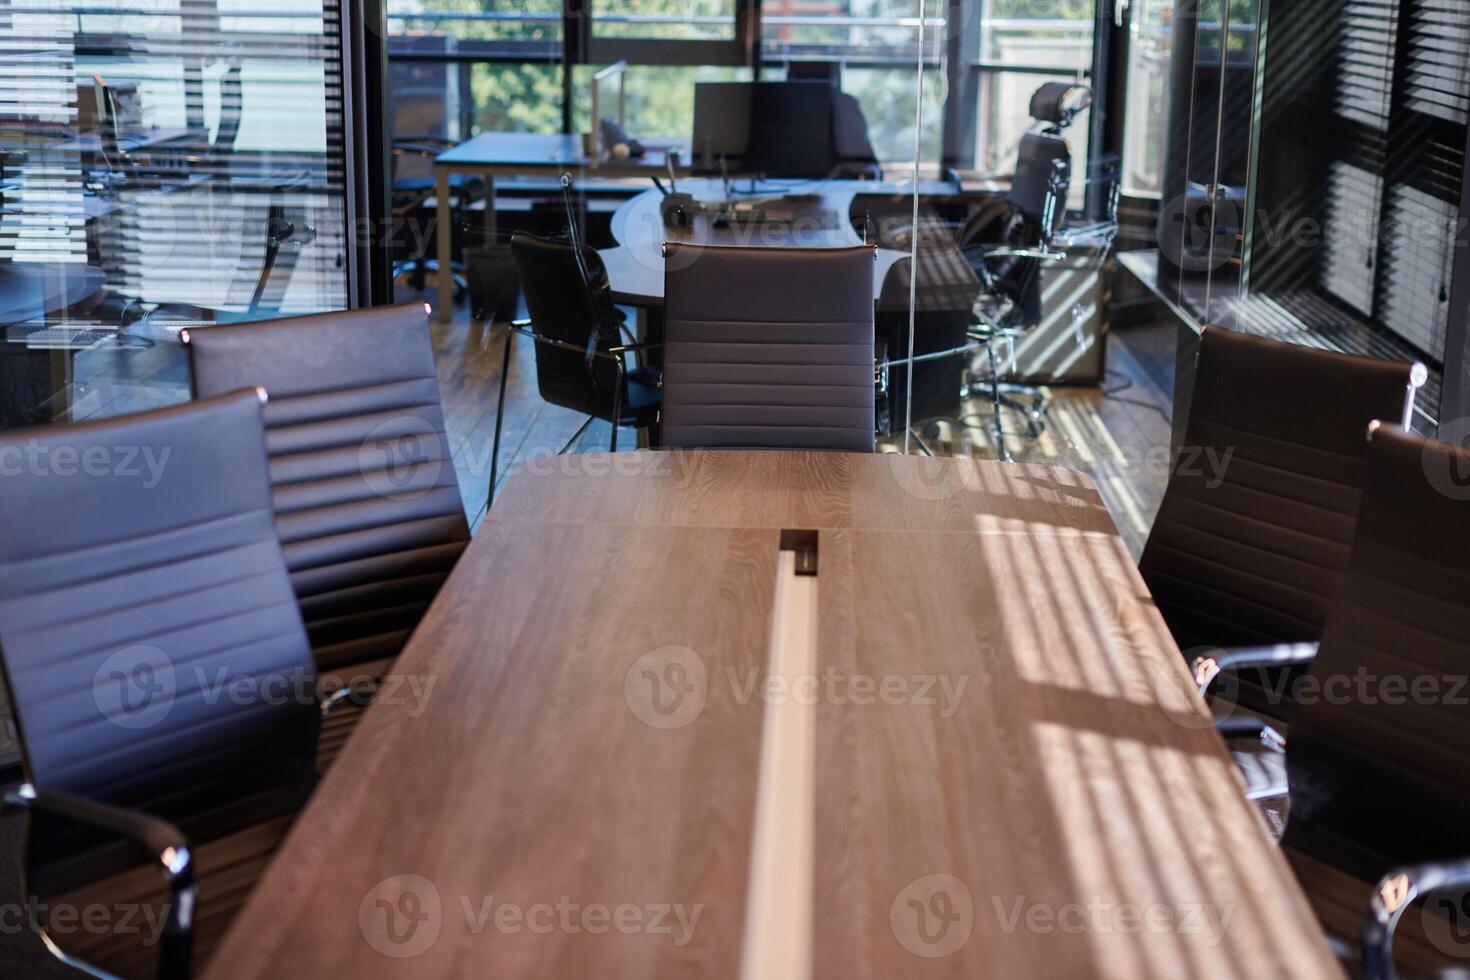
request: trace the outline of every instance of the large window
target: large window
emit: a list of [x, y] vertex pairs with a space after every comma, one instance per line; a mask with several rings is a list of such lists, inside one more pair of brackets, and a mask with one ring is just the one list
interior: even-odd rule
[[1163, 142], [1164, 121], [1167, 117], [1168, 79], [1174, 5], [1172, 0], [1134, 0], [1130, 5], [1130, 25], [1124, 122], [1123, 169], [1122, 193], [1140, 197], [1158, 197], [1162, 188]]
[[[531, 0], [513, 5], [499, 0], [388, 0], [394, 58], [427, 59], [435, 48], [454, 64], [474, 65], [446, 78], [464, 109], [455, 120], [470, 130], [586, 131], [589, 80], [596, 69], [619, 59], [630, 63], [625, 78], [628, 126], [636, 135], [685, 136], [692, 126], [693, 81], [785, 77], [793, 64], [819, 62], [835, 65], [842, 89], [857, 99], [868, 126], [870, 139], [885, 172], [907, 170], [913, 162], [916, 124], [920, 134], [920, 162], [931, 175], [943, 165], [1000, 174], [1010, 169], [1020, 137], [1030, 123], [1027, 106], [1031, 90], [1049, 79], [1090, 80], [1093, 39], [1094, 0], [969, 0], [955, 5], [927, 0], [924, 26], [927, 94], [922, 119], [915, 120], [915, 73], [920, 62], [918, 5], [910, 0], [764, 0], [757, 9], [749, 0], [586, 0]], [[1085, 172], [1087, 120], [1084, 116], [1071, 130], [1079, 172]], [[961, 112], [947, 111], [950, 99], [964, 100]], [[563, 58], [573, 63], [567, 78]]]
[[185, 323], [208, 323], [345, 307], [350, 299], [341, 29], [338, 0], [130, 0], [124, 3], [0, 4], [0, 232], [0, 427], [129, 411], [188, 397], [177, 331]]

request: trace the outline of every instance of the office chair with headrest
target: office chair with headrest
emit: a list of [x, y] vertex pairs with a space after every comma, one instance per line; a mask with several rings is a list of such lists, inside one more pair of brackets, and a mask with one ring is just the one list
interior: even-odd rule
[[[185, 977], [208, 958], [315, 783], [317, 737], [324, 706], [316, 700], [310, 648], [295, 604], [272, 513], [260, 393], [249, 389], [174, 407], [100, 421], [0, 433], [0, 450], [40, 445], [53, 457], [155, 460], [157, 474], [140, 465], [130, 477], [121, 467], [32, 468], [6, 478], [0, 513], [0, 650], [20, 736], [25, 783], [7, 794], [5, 803], [28, 811], [24, 885], [48, 948], [70, 963], [107, 971], [96, 975]], [[160, 906], [161, 938], [139, 928], [81, 929], [50, 914], [95, 907], [142, 909], [140, 922]], [[46, 513], [65, 514], [65, 521], [37, 521]]]
[[665, 244], [665, 307], [662, 444], [671, 448], [782, 448], [872, 452], [874, 448], [875, 386], [873, 281], [876, 250], [871, 246], [837, 248], [701, 246], [670, 242]]
[[[1036, 90], [1028, 106], [1034, 125], [1021, 138], [1009, 193], [989, 200], [968, 219], [957, 240], [984, 285], [975, 309], [978, 320], [970, 335], [987, 350], [989, 377], [970, 386], [970, 390], [988, 394], [991, 402], [991, 434], [1001, 459], [1010, 459], [1001, 409], [1008, 408], [1023, 413], [1029, 438], [1040, 437], [1050, 401], [1039, 386], [1004, 382], [996, 345], [1005, 343], [1013, 353], [1015, 338], [1037, 327], [1042, 316], [1041, 273], [1044, 266], [1067, 259], [1066, 242], [1061, 233], [1071, 181], [1071, 150], [1062, 132], [1091, 103], [1092, 92], [1086, 85], [1050, 81]], [[1102, 255], [1104, 259], [1116, 230], [1117, 183], [1111, 185], [1107, 215], [1092, 231], [1102, 239]]]
[[[1295, 705], [1287, 735], [1256, 742], [1249, 756], [1269, 761], [1280, 778], [1275, 788], [1256, 788], [1255, 797], [1290, 794], [1282, 844], [1328, 932], [1344, 939], [1356, 938], [1362, 909], [1365, 976], [1391, 976], [1395, 925], [1412, 900], [1438, 887], [1470, 888], [1470, 789], [1462, 777], [1464, 747], [1470, 740], [1470, 700], [1462, 696], [1470, 651], [1470, 547], [1470, 505], [1463, 480], [1470, 471], [1470, 450], [1402, 432], [1395, 424], [1372, 423], [1358, 459], [1342, 463], [1360, 476], [1361, 495], [1340, 589], [1331, 600], [1319, 646], [1299, 687], [1316, 693]], [[1253, 658], [1238, 658], [1223, 675], [1215, 658], [1202, 658], [1195, 666], [1205, 691], [1235, 671], [1272, 660], [1267, 650]], [[1319, 452], [1278, 443], [1277, 452]]]

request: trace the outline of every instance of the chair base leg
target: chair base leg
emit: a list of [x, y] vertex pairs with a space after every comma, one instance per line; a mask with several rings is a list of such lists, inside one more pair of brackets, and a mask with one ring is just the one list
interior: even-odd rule
[[576, 430], [566, 441], [558, 451], [556, 455], [560, 456], [566, 454], [569, 450], [585, 432], [594, 420], [594, 416], [589, 415]]

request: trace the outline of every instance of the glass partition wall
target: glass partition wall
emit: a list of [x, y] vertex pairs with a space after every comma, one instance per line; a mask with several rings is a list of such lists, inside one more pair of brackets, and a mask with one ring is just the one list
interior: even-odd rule
[[[656, 149], [688, 140], [695, 128], [695, 86], [710, 82], [824, 82], [840, 93], [847, 126], [841, 164], [825, 180], [771, 178], [740, 193], [774, 200], [815, 195], [842, 201], [836, 221], [854, 241], [868, 241], [880, 249], [877, 307], [879, 355], [886, 379], [880, 410], [884, 447], [915, 452], [998, 452], [977, 413], [983, 406], [988, 351], [971, 330], [980, 278], [963, 251], [967, 223], [988, 202], [1005, 199], [1024, 135], [1049, 124], [1031, 118], [1031, 95], [1047, 82], [1092, 86], [1100, 14], [1093, 0], [624, 0], [552, 0], [552, 7], [485, 0], [388, 0], [392, 76], [438, 64], [430, 82], [446, 123], [435, 133], [456, 140], [507, 132], [590, 134], [600, 121], [591, 118], [592, 89], [602, 69], [621, 62], [619, 120], [629, 136]], [[490, 268], [503, 280], [514, 279], [507, 257], [484, 259], [518, 230], [559, 235], [573, 219], [590, 245], [616, 247], [618, 214], [640, 195], [656, 194], [649, 179], [577, 174], [574, 215], [564, 213], [554, 173], [512, 173], [509, 168], [494, 176], [494, 221], [486, 220], [487, 202], [466, 196], [452, 215], [456, 257], [469, 244], [463, 271], [470, 293]], [[1044, 330], [1005, 342], [1005, 371], [1019, 381], [1089, 385], [1101, 379], [1102, 262], [1107, 243], [1091, 239], [1077, 247], [1074, 264], [1045, 272]], [[1093, 114], [1085, 105], [1067, 118], [1069, 183], [1056, 207], [1069, 213], [1061, 224], [1079, 226], [1104, 215], [1115, 175], [1101, 164]], [[405, 248], [398, 257], [400, 296], [425, 295], [426, 278]], [[646, 333], [660, 330], [657, 307], [628, 307], [628, 322]], [[421, 124], [401, 122], [395, 109], [394, 139], [410, 139], [427, 131]], [[920, 360], [911, 367], [897, 364], [911, 349]], [[397, 103], [404, 88], [396, 81], [390, 96]]]
[[342, 9], [337, 0], [269, 0], [264, 6], [231, 0], [141, 0], [37, 4], [0, 0], [0, 329], [0, 426], [81, 419], [141, 409], [187, 397], [188, 386], [177, 338], [181, 326], [347, 307], [350, 271]]
[[1328, 349], [1426, 364], [1430, 380], [1417, 397], [1413, 424], [1426, 433], [1467, 413], [1463, 333], [1470, 296], [1470, 253], [1464, 248], [1466, 120], [1470, 91], [1470, 4], [1461, 0], [1321, 0], [1300, 9], [1263, 0], [1203, 0], [1178, 5], [1160, 226], [1160, 280], [1188, 317]]

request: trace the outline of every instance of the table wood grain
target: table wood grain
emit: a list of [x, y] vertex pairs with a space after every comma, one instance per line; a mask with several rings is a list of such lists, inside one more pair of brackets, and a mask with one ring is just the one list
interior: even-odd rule
[[[345, 977], [732, 977], [737, 976], [763, 711], [761, 699], [738, 696], [765, 668], [777, 536], [762, 530], [493, 525], [475, 538], [392, 673], [434, 685], [426, 702], [401, 689], [373, 704], [302, 815], [211, 964], [208, 977]], [[680, 727], [652, 727], [638, 667], [650, 653], [652, 670], [696, 656], [710, 671], [703, 706]], [[722, 682], [728, 669], [742, 685]]]
[[[566, 456], [516, 474], [405, 652], [395, 673], [437, 680], [427, 711], [382, 699], [370, 708], [212, 964], [209, 977], [739, 976], [756, 812], [780, 528], [817, 528], [815, 717], [812, 793], [812, 976], [821, 980], [936, 976], [1257, 977], [1341, 975], [1300, 889], [1259, 821], [1164, 624], [1089, 480], [1073, 471], [991, 462], [811, 453], [729, 452]], [[700, 908], [687, 943], [647, 931], [473, 928], [491, 895], [500, 903]], [[636, 695], [648, 673], [678, 686], [700, 672], [704, 707], [677, 726]], [[429, 892], [438, 897], [435, 939], [419, 951], [385, 933], [392, 912], [401, 935]]]
[[817, 980], [905, 977], [1293, 977], [1341, 975], [1304, 898], [1252, 809], [1207, 712], [1192, 694], [1178, 652], [1118, 537], [1082, 531], [1045, 535], [971, 535], [838, 529], [820, 534], [819, 623], [820, 661], [846, 695], [822, 701], [818, 709], [815, 946]]
[[1048, 533], [1048, 529], [1081, 529], [1112, 535], [1116, 529], [1089, 476], [1078, 471], [1042, 465], [901, 455], [783, 451], [697, 450], [531, 457], [518, 467], [494, 502], [489, 517], [494, 523], [549, 522], [735, 527], [850, 528], [976, 532]]

